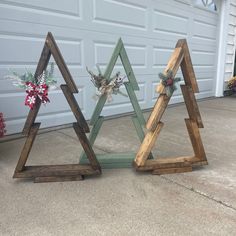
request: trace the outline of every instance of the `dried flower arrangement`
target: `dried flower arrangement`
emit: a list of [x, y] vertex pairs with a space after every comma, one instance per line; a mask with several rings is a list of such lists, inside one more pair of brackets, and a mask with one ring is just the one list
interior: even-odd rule
[[86, 67], [87, 71], [90, 75], [91, 76], [91, 80], [94, 85], [97, 89], [96, 93], [95, 98], [98, 98], [102, 96], [102, 95], [106, 95], [107, 97], [107, 101], [110, 102], [113, 100], [112, 95], [113, 94], [120, 94], [124, 96], [128, 96], [127, 95], [121, 92], [120, 89], [121, 85], [125, 84], [124, 83], [124, 78], [125, 80], [126, 76], [121, 77], [120, 74], [120, 72], [118, 72], [108, 81], [103, 75], [100, 69], [99, 65], [96, 65], [98, 71], [98, 75], [95, 74], [90, 70]]

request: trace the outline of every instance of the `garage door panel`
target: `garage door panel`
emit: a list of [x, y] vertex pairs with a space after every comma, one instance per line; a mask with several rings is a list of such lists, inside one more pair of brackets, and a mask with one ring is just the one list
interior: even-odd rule
[[[27, 115], [29, 111], [29, 107], [24, 106], [25, 96], [27, 95], [23, 92], [20, 93], [8, 94], [1, 94], [1, 102], [4, 104], [8, 104], [8, 107], [5, 107], [4, 112], [5, 116], [9, 119], [17, 118], [16, 119], [23, 117]], [[59, 89], [58, 91], [54, 91], [50, 92], [49, 97], [50, 101], [58, 101], [49, 103], [45, 106], [43, 105], [41, 106], [39, 114], [55, 113], [59, 112], [58, 113], [70, 110], [69, 106], [64, 96], [62, 96], [62, 93]], [[80, 105], [80, 108], [83, 110], [85, 106], [83, 101], [85, 101], [83, 88], [80, 88], [80, 93], [75, 95], [76, 98]], [[16, 111], [18, 114], [18, 116], [16, 116]], [[13, 110], [12, 107], [16, 107]]]
[[[138, 68], [142, 67], [145, 68], [147, 67], [146, 63], [146, 59], [147, 55], [146, 56], [147, 50], [146, 45], [137, 45], [135, 44], [129, 45], [126, 44], [124, 45], [128, 55], [129, 55], [129, 59], [132, 63], [132, 67], [134, 68]], [[100, 64], [98, 65], [106, 66], [110, 59], [116, 45], [116, 42], [113, 43], [109, 42], [94, 42], [94, 44], [95, 64]], [[120, 60], [118, 60], [116, 64], [116, 65], [120, 66], [122, 65]]]
[[[138, 30], [145, 30], [147, 27], [147, 20], [146, 7], [138, 5], [134, 3], [124, 1], [110, 0], [93, 0], [94, 14], [93, 18], [93, 22], [99, 23], [102, 24], [115, 25], [126, 28], [132, 28]], [[116, 12], [114, 12], [114, 9], [116, 9]], [[106, 14], [103, 13], [106, 12]]]
[[[26, 37], [12, 36], [0, 35], [0, 43], [2, 50], [0, 56], [0, 63], [3, 64], [13, 64], [11, 65], [18, 64], [37, 64], [40, 55], [42, 50], [45, 39]], [[57, 39], [58, 45], [62, 53], [64, 58], [68, 65], [73, 65], [82, 66], [82, 44], [80, 40], [75, 41], [63, 40]]]
[[[155, 87], [159, 80], [158, 73], [164, 70], [178, 39], [187, 38], [197, 78], [200, 84], [200, 91], [199, 98], [210, 96], [215, 92], [209, 88], [214, 88], [215, 81], [217, 50], [217, 31], [219, 14], [201, 9], [192, 4], [191, 0], [160, 0], [156, 1], [146, 0], [94, 0], [88, 1], [76, 0], [66, 1], [60, 0], [56, 3], [43, 0], [5, 0], [0, 3], [0, 29], [0, 45], [1, 49], [0, 60], [0, 88], [1, 104], [1, 110], [5, 115], [9, 133], [20, 132], [23, 126], [28, 109], [24, 104], [25, 93], [12, 85], [10, 81], [6, 81], [3, 76], [9, 73], [8, 69], [10, 68], [20, 73], [24, 73], [25, 67], [34, 73], [48, 30], [52, 32], [60, 49], [77, 86], [83, 89], [77, 96], [78, 102], [82, 108], [86, 118], [90, 118], [97, 102], [93, 98], [95, 89], [86, 70], [86, 66], [97, 74], [95, 63], [101, 64], [102, 71], [104, 71], [119, 37], [121, 36], [137, 80], [141, 88], [137, 93], [140, 104], [143, 109], [151, 108], [156, 100]], [[42, 127], [64, 124], [74, 120], [73, 116], [63, 95], [58, 89], [49, 93], [52, 102], [40, 110], [38, 119], [43, 121]], [[103, 115], [113, 115], [128, 112], [133, 110], [132, 106], [127, 98], [115, 94], [113, 102], [106, 105]], [[54, 75], [58, 82], [58, 86], [64, 81], [56, 65]], [[124, 75], [124, 70], [119, 59], [113, 73], [119, 71]], [[178, 90], [170, 103], [182, 101]], [[15, 111], [11, 111], [6, 107], [15, 107]], [[176, 75], [182, 77], [181, 71]]]

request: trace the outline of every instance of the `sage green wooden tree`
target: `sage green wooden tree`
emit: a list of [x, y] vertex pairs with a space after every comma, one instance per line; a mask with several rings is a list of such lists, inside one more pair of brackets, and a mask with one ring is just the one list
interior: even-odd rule
[[[139, 90], [139, 87], [125, 49], [123, 43], [121, 39], [119, 39], [103, 76], [109, 82], [112, 80], [111, 75], [114, 67], [119, 56], [123, 66], [127, 77], [129, 82], [124, 82], [125, 87], [129, 98], [134, 110], [135, 115], [131, 117], [138, 136], [141, 143], [145, 136], [143, 128], [146, 122], [138, 102], [135, 92]], [[131, 167], [133, 161], [135, 157], [135, 153], [111, 153], [107, 154], [98, 154], [96, 155], [100, 163], [103, 168], [114, 168]], [[89, 138], [91, 145], [93, 145], [95, 141], [104, 120], [104, 117], [100, 115], [105, 104], [107, 99], [107, 94], [103, 94], [99, 99], [96, 106], [90, 121], [92, 128]], [[80, 160], [80, 163], [86, 163], [87, 161], [86, 155], [87, 154], [83, 153]], [[150, 153], [150, 157], [152, 156]]]

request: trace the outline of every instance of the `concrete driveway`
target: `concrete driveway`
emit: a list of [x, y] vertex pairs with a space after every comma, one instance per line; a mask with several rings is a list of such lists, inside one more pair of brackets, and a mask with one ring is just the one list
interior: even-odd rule
[[[100, 177], [90, 177], [84, 181], [34, 184], [31, 180], [15, 180], [11, 178], [25, 139], [19, 139], [0, 143], [0, 235], [123, 235], [236, 235], [236, 97], [227, 97], [225, 98], [208, 100], [198, 102], [205, 127], [201, 132], [209, 164], [190, 173], [155, 176], [145, 173], [137, 173], [131, 169], [105, 169]], [[77, 163], [81, 149], [76, 136], [71, 128], [67, 128], [38, 135], [29, 158], [28, 164], [50, 164]], [[163, 118], [165, 124], [154, 152], [157, 156], [178, 156], [193, 153], [183, 119], [188, 116], [184, 104], [168, 108]], [[137, 151], [139, 142], [129, 116], [124, 117], [105, 121], [94, 148], [96, 153], [108, 153], [128, 151]]]

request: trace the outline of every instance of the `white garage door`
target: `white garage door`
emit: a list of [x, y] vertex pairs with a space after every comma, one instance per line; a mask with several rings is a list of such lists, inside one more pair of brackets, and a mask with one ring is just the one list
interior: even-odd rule
[[[77, 84], [81, 91], [77, 97], [85, 117], [89, 120], [95, 106], [95, 102], [92, 98], [95, 90], [86, 71], [86, 66], [95, 70], [95, 64], [99, 63], [104, 70], [113, 49], [119, 37], [122, 37], [141, 90], [137, 93], [141, 107], [144, 109], [152, 107], [156, 99], [155, 87], [158, 81], [158, 73], [163, 70], [174, 47], [176, 42], [180, 38], [187, 38], [190, 48], [193, 62], [200, 88], [199, 98], [213, 96], [215, 88], [215, 78], [217, 51], [217, 31], [219, 15], [219, 11], [212, 11], [200, 5], [203, 1], [193, 0], [139, 0], [59, 0], [55, 1], [43, 0], [0, 0], [0, 109], [6, 117], [8, 134], [20, 132], [23, 126], [28, 110], [24, 105], [25, 91], [16, 89], [11, 83], [3, 78], [9, 68], [21, 73], [26, 69], [34, 71], [42, 49], [45, 37], [48, 31], [52, 32], [63, 54], [69, 68]], [[50, 92], [51, 103], [41, 108], [38, 118], [42, 123], [43, 128], [72, 122], [74, 118], [60, 89]], [[114, 101], [106, 105], [103, 115], [112, 115], [125, 112], [132, 111], [132, 107], [126, 97], [114, 96]], [[182, 100], [179, 90], [172, 99], [172, 104]], [[60, 85], [62, 79], [57, 69], [55, 75]], [[119, 63], [116, 70], [123, 71]]]

